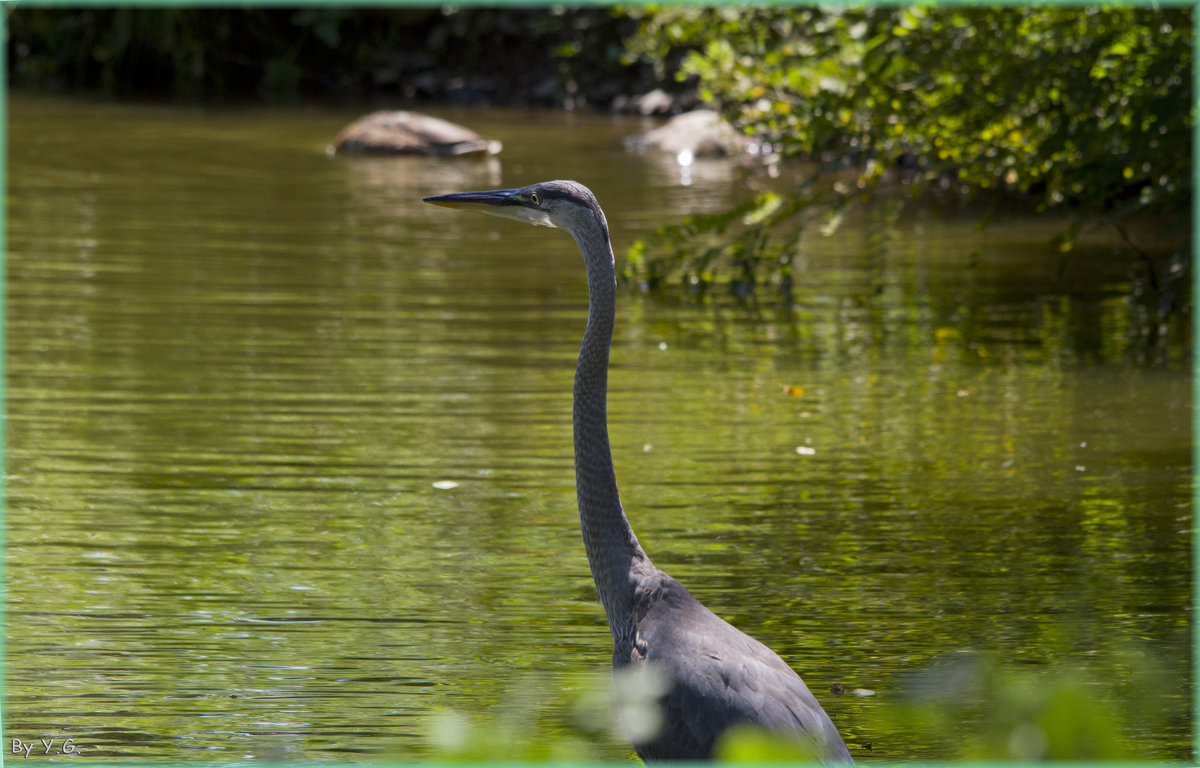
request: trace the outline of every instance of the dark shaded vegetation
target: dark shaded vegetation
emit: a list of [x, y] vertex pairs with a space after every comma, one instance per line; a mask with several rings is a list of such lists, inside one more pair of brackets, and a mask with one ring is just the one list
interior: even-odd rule
[[186, 101], [263, 101], [286, 104], [304, 99], [331, 101], [405, 100], [555, 106], [607, 106], [620, 94], [651, 90], [657, 83], [650, 63], [623, 64], [624, 38], [636, 30], [637, 21], [608, 8], [502, 9], [308, 7], [304, 8], [112, 8], [62, 9], [17, 7], [9, 16], [8, 64], [12, 86], [72, 92], [99, 92], [119, 98], [147, 98]]

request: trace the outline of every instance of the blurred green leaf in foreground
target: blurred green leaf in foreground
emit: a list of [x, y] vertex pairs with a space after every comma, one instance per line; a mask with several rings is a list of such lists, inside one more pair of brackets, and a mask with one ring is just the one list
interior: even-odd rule
[[[942, 661], [909, 676], [900, 690], [883, 690], [853, 708], [854, 722], [839, 718], [838, 726], [856, 758], [905, 759], [1013, 760], [1021, 761], [1166, 759], [1170, 756], [1145, 753], [1146, 739], [1171, 718], [1185, 717], [1189, 700], [1185, 684], [1164, 679], [1161, 665], [1145, 650], [1103, 651], [1097, 658], [1051, 666], [1002, 662], [987, 654], [967, 651], [947, 655]], [[436, 760], [590, 761], [621, 749], [635, 730], [656, 723], [655, 700], [664, 693], [663, 679], [629, 672], [611, 679], [601, 674], [583, 680], [534, 675], [497, 710], [485, 715], [443, 711], [429, 720], [427, 738]], [[802, 740], [747, 727], [731, 729], [718, 743], [719, 760], [738, 763], [803, 762], [811, 758]]]

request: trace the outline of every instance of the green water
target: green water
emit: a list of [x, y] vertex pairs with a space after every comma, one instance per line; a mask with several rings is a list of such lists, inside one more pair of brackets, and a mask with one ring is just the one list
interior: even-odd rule
[[[78, 754], [144, 760], [345, 759], [436, 756], [430, 713], [534, 713], [548, 739], [562, 735], [574, 694], [610, 663], [611, 640], [586, 567], [574, 509], [569, 392], [587, 297], [579, 254], [566, 234], [422, 205], [425, 194], [574, 177], [590, 185], [606, 209], [618, 253], [663, 221], [740, 202], [754, 185], [723, 164], [699, 167], [686, 187], [673, 164], [623, 153], [620, 138], [643, 127], [637, 120], [522, 112], [439, 112], [505, 141], [505, 152], [492, 161], [328, 158], [323, 146], [354, 113], [119, 106], [18, 96], [10, 97], [7, 286], [7, 670], [4, 734], [27, 742], [71, 738]], [[882, 232], [867, 214], [831, 238], [809, 237], [791, 305], [620, 294], [610, 387], [611, 438], [625, 505], [648, 553], [718, 613], [769, 644], [802, 673], [861, 761], [954, 758], [971, 720], [949, 731], [888, 716], [926, 671], [973, 648], [1050, 678], [1063, 669], [1080, 670], [1098, 699], [1118, 712], [1139, 757], [1190, 760], [1191, 362], [1185, 340], [1159, 331], [1125, 294], [1135, 265], [1097, 234], [1065, 265], [1047, 243], [1057, 224], [1013, 217], [980, 234], [965, 215], [916, 210]], [[620, 759], [631, 754], [618, 735], [588, 736], [589, 755]], [[1130, 676], [1130, 657], [1155, 669], [1152, 686]], [[875, 697], [831, 696], [831, 683], [874, 690]]]

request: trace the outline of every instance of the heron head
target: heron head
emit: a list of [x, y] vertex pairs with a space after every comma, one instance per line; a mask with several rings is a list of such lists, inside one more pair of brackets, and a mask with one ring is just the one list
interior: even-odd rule
[[486, 214], [512, 219], [535, 225], [560, 228], [576, 234], [588, 226], [599, 225], [606, 238], [608, 233], [605, 218], [592, 192], [581, 184], [573, 181], [558, 180], [539, 183], [520, 188], [472, 192], [452, 193], [422, 198], [427, 203], [449, 207], [474, 209]]

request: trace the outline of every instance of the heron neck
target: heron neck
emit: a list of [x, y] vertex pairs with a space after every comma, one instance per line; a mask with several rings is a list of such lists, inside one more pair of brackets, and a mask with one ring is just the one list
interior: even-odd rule
[[588, 267], [589, 311], [575, 376], [573, 419], [577, 497], [583, 540], [600, 601], [604, 607], [615, 639], [624, 628], [632, 627], [632, 603], [635, 571], [648, 561], [625, 516], [619, 497], [608, 434], [606, 404], [608, 362], [615, 317], [616, 283], [612, 252], [606, 237], [587, 240], [576, 236]]

